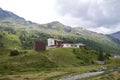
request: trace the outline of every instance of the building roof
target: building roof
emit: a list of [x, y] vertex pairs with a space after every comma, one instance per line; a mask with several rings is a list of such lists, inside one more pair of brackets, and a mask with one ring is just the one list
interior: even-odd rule
[[80, 43], [75, 44], [78, 45], [84, 45], [86, 44]]
[[63, 41], [63, 40], [51, 38], [47, 38], [50, 39], [59, 41]]

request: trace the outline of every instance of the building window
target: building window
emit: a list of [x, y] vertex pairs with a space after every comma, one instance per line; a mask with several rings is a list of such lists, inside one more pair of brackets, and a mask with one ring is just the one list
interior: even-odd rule
[[52, 40], [51, 43], [52, 45]]

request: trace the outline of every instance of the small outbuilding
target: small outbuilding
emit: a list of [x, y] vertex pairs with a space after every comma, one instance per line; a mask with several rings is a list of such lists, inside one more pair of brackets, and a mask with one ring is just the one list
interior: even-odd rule
[[45, 42], [36, 41], [34, 44], [34, 50], [37, 51], [45, 51], [46, 50], [46, 46]]

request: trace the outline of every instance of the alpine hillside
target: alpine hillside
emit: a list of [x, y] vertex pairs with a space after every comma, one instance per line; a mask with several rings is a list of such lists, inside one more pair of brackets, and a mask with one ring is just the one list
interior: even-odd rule
[[20, 49], [32, 49], [33, 47], [34, 41], [43, 41], [47, 42], [46, 40], [49, 38], [54, 38], [61, 39], [66, 41], [70, 41], [76, 43], [82, 43], [86, 44], [87, 47], [96, 50], [102, 50], [106, 53], [113, 53], [120, 54], [120, 48], [119, 50], [120, 45], [114, 41], [113, 40], [110, 36], [107, 36], [103, 34], [99, 34], [95, 32], [89, 31], [79, 27], [73, 28], [69, 26], [67, 26], [57, 21], [45, 24], [42, 24], [34, 23], [31, 21], [26, 21], [24, 18], [20, 17], [13, 13], [9, 11], [4, 10], [0, 8], [0, 48], [13, 49], [15, 48]]

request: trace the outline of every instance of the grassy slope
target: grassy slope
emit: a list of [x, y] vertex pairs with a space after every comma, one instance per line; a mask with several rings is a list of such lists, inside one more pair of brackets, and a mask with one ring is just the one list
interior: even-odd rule
[[4, 47], [12, 49], [16, 48], [19, 49], [21, 48], [21, 44], [19, 38], [19, 36], [11, 34], [9, 34], [5, 33], [3, 40], [4, 41], [2, 41], [5, 46]]
[[[81, 60], [80, 59], [76, 57], [75, 53], [73, 53], [73, 49], [71, 48], [57, 48], [55, 49], [48, 50], [46, 51], [38, 52], [31, 50], [21, 51], [21, 54], [17, 56], [12, 56], [14, 57], [9, 56], [11, 50], [7, 49], [9, 50], [4, 49], [0, 49], [0, 75], [3, 75], [0, 78], [0, 80], [7, 80], [11, 79], [14, 80], [18, 79], [21, 80], [25, 79], [40, 80], [49, 80], [58, 79], [60, 76], [65, 75], [76, 73], [82, 73], [90, 71], [94, 71], [101, 67], [101, 65], [95, 65], [97, 64], [84, 66], [80, 64]], [[89, 54], [89, 57], [87, 57], [91, 60], [92, 59], [96, 61], [96, 54], [94, 54], [94, 51], [90, 50], [85, 50], [77, 49], [81, 55], [82, 53], [84, 57], [87, 54], [85, 53]], [[108, 61], [108, 65], [104, 65], [107, 66], [111, 66], [115, 65], [119, 66], [120, 65], [119, 62], [120, 60], [115, 59], [111, 59], [111, 61]], [[90, 56], [90, 54], [91, 55], [91, 59]], [[93, 57], [94, 55], [94, 58], [92, 58]], [[114, 65], [111, 65], [112, 64]]]
[[63, 67], [64, 65], [64, 67], [67, 66], [74, 66], [74, 63], [76, 66], [79, 62], [79, 61], [75, 56], [72, 51], [73, 51], [73, 49], [67, 48], [65, 49], [64, 47], [63, 49], [60, 48], [56, 49], [52, 49], [49, 53], [48, 51], [47, 56], [51, 56], [51, 59], [56, 62], [54, 63], [57, 63], [59, 67], [60, 65], [61, 67], [61, 63]]
[[[41, 52], [37, 52], [32, 50], [21, 51], [21, 54], [17, 56], [12, 56], [14, 57], [9, 56], [11, 50], [4, 49], [0, 49], [0, 76], [0, 80], [7, 80], [11, 79], [13, 80], [20, 79], [18, 80], [28, 79], [45, 80], [43, 79], [50, 80], [48, 79], [52, 80], [54, 78], [59, 77], [59, 76], [68, 74], [73, 73], [81, 73], [90, 71], [98, 69], [100, 67], [99, 65], [81, 66], [80, 61], [73, 52], [73, 49], [71, 48], [55, 48], [57, 49], [53, 49]], [[84, 56], [84, 51], [79, 51], [82, 53], [83, 53]], [[87, 50], [85, 51], [89, 51], [91, 50]], [[96, 55], [95, 53], [94, 55]]]
[[[73, 67], [77, 67], [81, 66], [80, 61], [81, 60], [77, 58], [73, 52], [73, 49], [69, 48], [63, 48], [65, 49], [59, 48], [55, 49], [53, 49], [43, 52], [36, 52], [31, 50], [25, 51], [21, 51], [21, 54], [17, 56], [11, 57], [10, 55], [9, 57], [10, 50], [5, 50], [1, 49], [0, 54], [0, 74], [15, 74], [24, 72], [39, 71], [48, 70], [55, 69], [56, 71], [56, 68], [64, 68]], [[85, 52], [81, 51], [83, 54], [84, 56], [84, 53]], [[92, 54], [95, 55], [97, 54]], [[88, 54], [90, 54], [89, 52]]]

